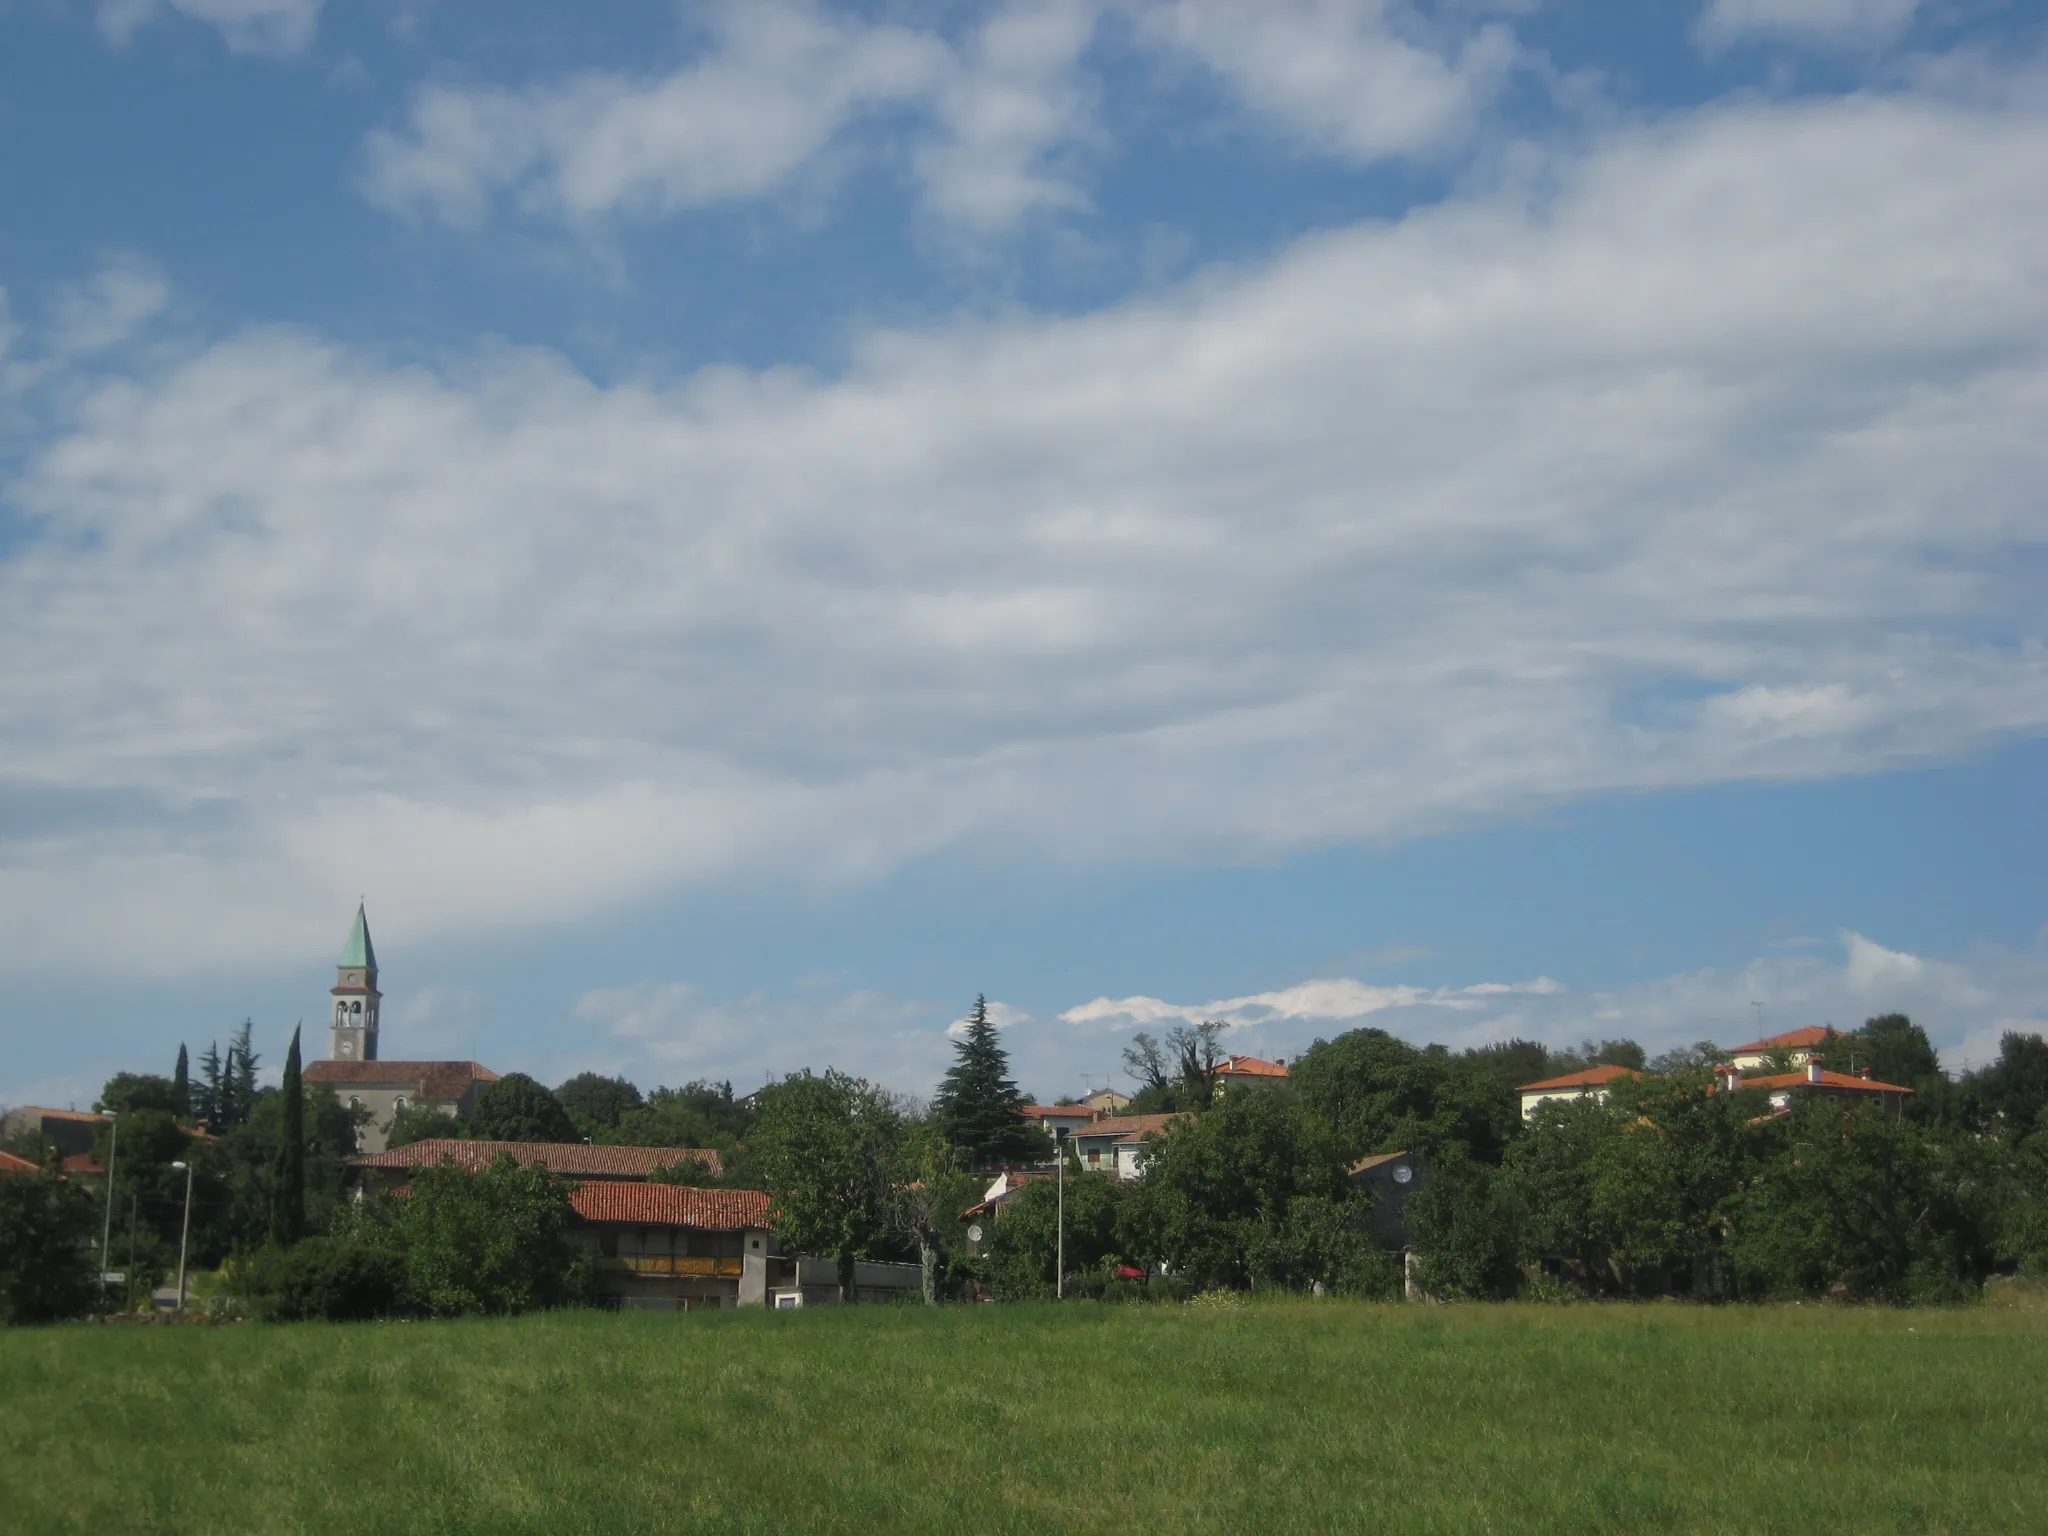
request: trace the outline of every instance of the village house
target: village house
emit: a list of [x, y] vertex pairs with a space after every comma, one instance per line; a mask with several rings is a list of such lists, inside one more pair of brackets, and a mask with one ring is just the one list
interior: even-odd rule
[[[723, 1171], [718, 1152], [708, 1149], [600, 1146], [583, 1143], [528, 1143], [431, 1139], [349, 1160], [364, 1187], [403, 1195], [415, 1170], [447, 1164], [474, 1174], [504, 1156], [575, 1182], [569, 1194], [573, 1236], [597, 1263], [601, 1303], [616, 1308], [669, 1312], [747, 1305], [786, 1307], [832, 1305], [841, 1300], [833, 1261], [784, 1253], [772, 1228], [770, 1195], [757, 1191], [704, 1189], [651, 1181], [655, 1172], [694, 1162], [711, 1175]], [[856, 1300], [883, 1301], [922, 1287], [919, 1266], [862, 1260], [855, 1268]]]
[[1171, 1123], [1180, 1117], [1175, 1114], [1149, 1114], [1143, 1115], [1099, 1118], [1068, 1135], [1083, 1170], [1104, 1173], [1127, 1182], [1140, 1177], [1148, 1152], [1143, 1142], [1149, 1133], [1164, 1134]]
[[1605, 1104], [1615, 1081], [1638, 1079], [1642, 1074], [1625, 1066], [1604, 1065], [1520, 1086], [1516, 1090], [1520, 1103], [1521, 1119], [1532, 1120], [1545, 1103], [1585, 1100]]
[[1793, 1069], [1806, 1068], [1836, 1033], [1826, 1026], [1807, 1026], [1741, 1045], [1729, 1052], [1731, 1065], [1745, 1072], [1756, 1071], [1772, 1066], [1774, 1056]]
[[1027, 1121], [1038, 1126], [1046, 1132], [1052, 1145], [1048, 1150], [1048, 1157], [1053, 1155], [1052, 1148], [1064, 1142], [1072, 1132], [1086, 1127], [1099, 1118], [1097, 1112], [1085, 1105], [1061, 1106], [1026, 1106], [1019, 1112]]
[[1250, 1056], [1231, 1055], [1209, 1070], [1216, 1091], [1221, 1092], [1233, 1087], [1254, 1084], [1263, 1084], [1286, 1080], [1289, 1075], [1283, 1058], [1270, 1061]]
[[1733, 1064], [1719, 1074], [1719, 1086], [1731, 1093], [1746, 1089], [1766, 1092], [1773, 1113], [1788, 1113], [1797, 1097], [1819, 1097], [1851, 1102], [1861, 1102], [1900, 1110], [1913, 1089], [1874, 1080], [1867, 1074], [1854, 1075], [1830, 1071], [1812, 1059], [1799, 1071], [1750, 1077]]
[[1089, 1093], [1080, 1102], [1099, 1115], [1119, 1114], [1128, 1109], [1132, 1101], [1129, 1096], [1110, 1088], [1106, 1087]]
[[54, 1109], [30, 1106], [15, 1109], [0, 1118], [0, 1135], [11, 1141], [18, 1137], [29, 1143], [39, 1138], [52, 1144], [67, 1157], [90, 1155], [99, 1128], [111, 1121], [112, 1117], [101, 1113]]

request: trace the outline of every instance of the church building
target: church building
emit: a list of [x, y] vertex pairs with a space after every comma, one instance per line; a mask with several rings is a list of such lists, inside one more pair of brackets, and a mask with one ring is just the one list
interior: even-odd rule
[[328, 1059], [309, 1062], [304, 1069], [304, 1082], [330, 1088], [344, 1104], [369, 1110], [370, 1118], [358, 1134], [361, 1151], [372, 1153], [384, 1151], [393, 1115], [404, 1107], [430, 1105], [468, 1115], [482, 1089], [499, 1075], [473, 1061], [382, 1060], [379, 1056], [379, 1009], [378, 968], [364, 908], [360, 905], [338, 965], [336, 984], [331, 988], [330, 1043]]

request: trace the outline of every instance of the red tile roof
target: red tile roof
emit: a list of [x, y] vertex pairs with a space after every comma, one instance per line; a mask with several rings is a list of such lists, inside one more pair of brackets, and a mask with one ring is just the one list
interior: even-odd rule
[[675, 1226], [720, 1231], [769, 1228], [772, 1224], [772, 1197], [765, 1192], [740, 1190], [710, 1190], [674, 1185], [619, 1182], [600, 1182], [580, 1186], [570, 1194], [571, 1206], [585, 1221]]
[[34, 1174], [40, 1172], [39, 1165], [32, 1161], [0, 1150], [0, 1174]]
[[64, 1158], [61, 1169], [67, 1174], [100, 1174], [104, 1172], [104, 1168], [94, 1160], [90, 1154], [79, 1154]]
[[1218, 1076], [1226, 1075], [1286, 1078], [1290, 1075], [1283, 1063], [1249, 1056], [1232, 1055], [1211, 1069], [1211, 1075]]
[[1634, 1079], [1643, 1075], [1632, 1069], [1614, 1065], [1602, 1065], [1562, 1076], [1520, 1086], [1515, 1090], [1518, 1094], [1550, 1090], [1603, 1086], [1622, 1078]]
[[21, 1112], [47, 1119], [88, 1122], [103, 1122], [113, 1118], [107, 1114], [96, 1112], [85, 1112], [34, 1107], [25, 1107]]
[[1391, 1153], [1365, 1156], [1348, 1166], [1347, 1173], [1354, 1175], [1406, 1158], [1409, 1154], [1404, 1150]]
[[1822, 1070], [1816, 1081], [1804, 1069], [1793, 1072], [1762, 1077], [1743, 1076], [1740, 1081], [1740, 1088], [1764, 1090], [1799, 1087], [1818, 1087], [1857, 1092], [1912, 1095], [1913, 1089], [1852, 1075]]
[[1830, 1028], [1823, 1026], [1807, 1026], [1736, 1047], [1730, 1054], [1750, 1054], [1785, 1049], [1811, 1048], [1825, 1043], [1832, 1032]]
[[711, 1149], [665, 1148], [430, 1138], [400, 1148], [350, 1158], [350, 1167], [365, 1169], [407, 1169], [435, 1166], [445, 1159], [471, 1171], [482, 1171], [502, 1155], [510, 1155], [522, 1166], [542, 1165], [560, 1176], [598, 1179], [646, 1180], [658, 1169], [692, 1160], [715, 1174], [724, 1171], [719, 1153]]
[[499, 1074], [473, 1061], [317, 1061], [306, 1064], [303, 1081], [330, 1086], [364, 1086], [408, 1089], [425, 1101], [454, 1102], [461, 1099], [473, 1083], [497, 1081]]

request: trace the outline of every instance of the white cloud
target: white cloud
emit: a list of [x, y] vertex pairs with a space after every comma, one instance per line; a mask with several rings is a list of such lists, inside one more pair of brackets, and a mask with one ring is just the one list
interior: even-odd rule
[[167, 15], [176, 15], [215, 28], [234, 53], [285, 55], [301, 52], [313, 43], [323, 0], [99, 0], [96, 17], [102, 34], [117, 45], [125, 45], [140, 28]]
[[[1018, 1024], [1030, 1022], [1032, 1015], [1000, 1001], [990, 999], [986, 1003], [987, 1014], [991, 1023], [999, 1030], [1008, 1029]], [[949, 1024], [945, 1031], [948, 1037], [955, 1039], [965, 1038], [970, 1020], [963, 1016]]]
[[793, 1071], [831, 1067], [868, 1077], [896, 1090], [923, 1093], [936, 1083], [950, 1057], [946, 1031], [928, 1006], [867, 991], [841, 995], [779, 996], [760, 993], [720, 1001], [685, 983], [651, 983], [589, 991], [574, 1004], [575, 1018], [630, 1048], [639, 1070], [660, 1082], [674, 1084], [697, 1078], [730, 1080], [740, 1093]]
[[1429, 989], [1406, 985], [1374, 986], [1349, 978], [1317, 979], [1283, 989], [1194, 1005], [1175, 1004], [1142, 995], [1113, 1000], [1103, 996], [1058, 1015], [1068, 1024], [1102, 1026], [1115, 1030], [1211, 1020], [1242, 1028], [1300, 1021], [1328, 1021], [1353, 1023], [1378, 1013], [1420, 1008], [1476, 1011], [1486, 1006], [1482, 999], [1514, 995], [1547, 996], [1562, 990], [1554, 980], [1544, 977], [1525, 983], [1481, 983], [1463, 987]]
[[1753, 1037], [1759, 1002], [1766, 1034], [1826, 1022], [1846, 1030], [1881, 1012], [1906, 1012], [1928, 1031], [1951, 1071], [1983, 1064], [1997, 1053], [2000, 1033], [2048, 1031], [2048, 938], [2023, 951], [1984, 945], [1953, 959], [1936, 959], [1890, 950], [1859, 934], [1844, 931], [1827, 954], [1768, 953], [1741, 969], [1693, 971], [1612, 990], [1578, 991], [1545, 977], [1531, 983], [1436, 987], [1367, 985], [1350, 979], [1319, 980], [1259, 995], [1185, 1007], [1146, 997], [1095, 1000], [1058, 1015], [1067, 1024], [1084, 1026], [1057, 1055], [1069, 1072], [1102, 1062], [1101, 1031], [1216, 1018], [1233, 1026], [1231, 1050], [1292, 1059], [1312, 1042], [1354, 1028], [1375, 1026], [1419, 1045], [1435, 1042], [1463, 1048], [1520, 1037], [1567, 1048], [1586, 1038], [1633, 1038], [1652, 1054], [1708, 1038], [1730, 1047]]
[[1125, 865], [1424, 835], [1600, 792], [1849, 772], [1961, 754], [2048, 727], [2048, 637], [2027, 551], [2048, 535], [2048, 214], [2035, 194], [2048, 140], [2038, 109], [1895, 96], [1734, 106], [1610, 137], [1530, 193], [1503, 190], [1303, 242], [1273, 261], [1095, 314], [872, 335], [841, 377], [730, 369], [600, 387], [545, 352], [490, 351], [435, 367], [395, 367], [296, 331], [247, 331], [165, 366], [104, 375], [4, 492], [33, 535], [0, 563], [0, 971], [155, 973], [324, 952], [357, 893], [418, 939], [567, 921], [686, 884], [853, 880], [970, 839], [995, 857]]
[[1311, 148], [1365, 163], [1432, 153], [1463, 137], [1503, 83], [1519, 52], [1511, 31], [1497, 23], [1447, 37], [1432, 37], [1415, 8], [1386, 0], [1269, 0], [1252, 7], [1235, 0], [1167, 0], [1143, 10], [1144, 26], [1158, 42], [1198, 57], [1229, 85], [1249, 108], [1285, 126]]
[[937, 218], [976, 234], [999, 233], [1036, 212], [1080, 207], [1086, 200], [1073, 181], [1051, 159], [1087, 134], [1091, 116], [1078, 71], [1079, 59], [1094, 34], [1099, 12], [1097, 0], [1012, 0], [994, 11], [938, 82], [933, 108], [940, 130], [922, 141], [914, 157], [928, 208]]
[[417, 94], [406, 131], [374, 134], [368, 144], [364, 188], [375, 202], [394, 209], [423, 208], [455, 222], [475, 222], [500, 192], [511, 191], [528, 211], [587, 221], [620, 212], [660, 214], [759, 195], [777, 188], [817, 156], [840, 130], [859, 117], [924, 97], [945, 67], [945, 48], [928, 34], [830, 16], [796, 0], [733, 0], [712, 9], [712, 44], [689, 68], [663, 78], [587, 73], [565, 84], [520, 91], [489, 87], [432, 86]]
[[1696, 36], [1703, 47], [1716, 50], [1737, 42], [1761, 38], [1802, 43], [1810, 46], [1866, 48], [1890, 42], [1906, 29], [1918, 7], [1918, 0], [1709, 0], [1696, 28]]

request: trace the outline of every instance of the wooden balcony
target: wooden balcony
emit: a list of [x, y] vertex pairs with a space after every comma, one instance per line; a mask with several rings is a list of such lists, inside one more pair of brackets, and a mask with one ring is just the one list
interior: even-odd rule
[[744, 1261], [741, 1257], [712, 1257], [644, 1255], [602, 1260], [602, 1268], [624, 1270], [638, 1275], [712, 1278], [742, 1278]]

